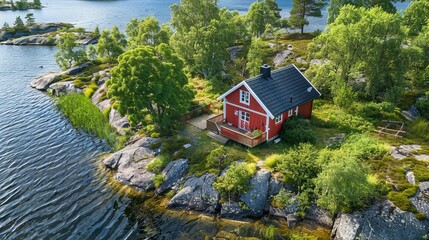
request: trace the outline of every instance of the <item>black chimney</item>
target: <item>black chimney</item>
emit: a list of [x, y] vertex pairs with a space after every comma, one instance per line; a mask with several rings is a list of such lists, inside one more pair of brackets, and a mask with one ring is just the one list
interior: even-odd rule
[[260, 74], [264, 75], [262, 76], [266, 78], [271, 78], [271, 67], [267, 64], [263, 64], [265, 65], [261, 66], [260, 70]]

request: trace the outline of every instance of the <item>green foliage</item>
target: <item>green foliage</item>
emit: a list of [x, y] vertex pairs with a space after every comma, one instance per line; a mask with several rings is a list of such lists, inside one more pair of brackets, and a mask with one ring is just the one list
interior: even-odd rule
[[164, 175], [160, 174], [159, 174], [155, 176], [154, 180], [154, 184], [156, 188], [160, 186], [165, 180], [165, 179]]
[[422, 29], [427, 23], [428, 18], [429, 14], [429, 2], [425, 0], [418, 0], [416, 1], [411, 1], [410, 5], [407, 7], [403, 14], [403, 16], [404, 22], [407, 27], [409, 27], [409, 35], [414, 36], [418, 35], [421, 31]]
[[368, 168], [362, 165], [354, 156], [340, 155], [336, 155], [336, 159], [332, 159], [322, 167], [322, 171], [315, 180], [315, 192], [318, 197], [317, 204], [335, 214], [341, 211], [348, 211], [362, 207], [369, 203], [370, 197], [374, 195], [375, 187], [368, 179]]
[[283, 209], [284, 208], [289, 205], [293, 204], [292, 193], [282, 188], [276, 196], [275, 195], [272, 202], [272, 206]]
[[232, 165], [226, 172], [225, 175], [218, 177], [213, 185], [222, 195], [228, 197], [228, 200], [231, 201], [231, 198], [235, 198], [239, 194], [241, 194], [249, 190], [250, 186], [249, 183], [250, 178], [254, 175], [256, 165], [252, 164], [248, 164], [244, 162], [240, 162]]
[[276, 234], [277, 230], [275, 226], [273, 225], [271, 225], [267, 228], [266, 229], [264, 233], [264, 239], [269, 240], [275, 240], [276, 238]]
[[[401, 17], [397, 14], [390, 14], [385, 12], [379, 7], [375, 7], [368, 10], [363, 7], [359, 8], [349, 5], [343, 7], [339, 15], [332, 24], [328, 25], [327, 30], [316, 38], [309, 46], [312, 58], [323, 59], [329, 60], [326, 67], [320, 67], [314, 75], [320, 79], [317, 81], [328, 85], [331, 91], [336, 91], [335, 87], [343, 84], [347, 84], [357, 93], [374, 100], [379, 99], [381, 95], [383, 98], [393, 102], [398, 101], [403, 93], [404, 88], [405, 74], [408, 67], [402, 60], [398, 62], [398, 59], [406, 59], [406, 50], [402, 46], [406, 37], [406, 29], [402, 26]], [[361, 81], [363, 77], [365, 81]]]
[[157, 174], [161, 173], [161, 172], [164, 168], [171, 160], [171, 158], [165, 155], [159, 155], [154, 159], [147, 165], [146, 170]]
[[411, 128], [410, 132], [416, 137], [420, 138], [426, 141], [429, 141], [429, 121], [426, 120], [422, 118], [418, 118], [416, 121], [411, 124]]
[[100, 58], [107, 58], [108, 62], [112, 63], [116, 63], [118, 60], [118, 58], [125, 50], [127, 42], [124, 35], [120, 32], [117, 26], [114, 26], [111, 31], [107, 30], [102, 30], [101, 34], [96, 47], [96, 52]]
[[419, 99], [416, 104], [417, 109], [420, 111], [421, 116], [427, 120], [429, 120], [429, 96], [426, 96], [426, 97]]
[[358, 159], [364, 160], [367, 159], [381, 159], [390, 153], [390, 147], [378, 141], [371, 137], [367, 134], [354, 134], [349, 136], [348, 136], [346, 140], [341, 147], [342, 150], [354, 156]]
[[376, 6], [380, 7], [386, 12], [390, 13], [394, 13], [396, 12], [396, 8], [393, 3], [397, 1], [387, 0], [372, 1], [356, 0], [330, 0], [330, 3], [327, 9], [328, 13], [328, 18], [327, 20], [328, 24], [333, 23], [334, 21], [338, 16], [342, 7], [346, 5], [353, 5], [357, 7], [364, 7], [368, 8], [368, 9]]
[[402, 210], [404, 211], [408, 211], [413, 213], [417, 213], [417, 209], [414, 206], [409, 199], [409, 196], [408, 196], [402, 192], [398, 192], [390, 191], [388, 195], [388, 199], [396, 206]]
[[230, 161], [226, 148], [224, 146], [220, 146], [220, 147], [210, 152], [206, 159], [206, 167], [209, 168], [214, 168], [221, 169], [225, 167]]
[[61, 111], [70, 121], [72, 125], [89, 133], [92, 134], [101, 139], [105, 139], [108, 143], [112, 145], [115, 141], [115, 134], [112, 129], [109, 123], [107, 118], [102, 114], [96, 106], [92, 104], [91, 100], [83, 95], [77, 94], [72, 94], [68, 95], [62, 95], [58, 100], [57, 105]]
[[186, 112], [193, 97], [193, 91], [187, 87], [188, 80], [183, 71], [183, 62], [166, 44], [162, 44], [155, 48], [148, 46], [141, 47], [127, 51], [119, 57], [119, 64], [111, 71], [112, 77], [107, 83], [109, 87], [108, 96], [115, 99], [117, 102], [118, 111], [123, 115], [129, 115], [131, 125], [135, 126], [150, 114], [152, 123], [158, 127], [161, 132], [171, 132], [174, 128], [174, 123], [180, 121], [181, 115]]
[[91, 98], [94, 93], [97, 89], [98, 87], [96, 83], [95, 82], [91, 82], [87, 87], [84, 92], [84, 95], [89, 98]]
[[269, 26], [274, 27], [278, 27], [280, 24], [280, 20], [281, 18], [280, 13], [281, 9], [280, 9], [275, 1], [271, 0], [266, 0], [262, 1], [257, 1], [253, 3], [249, 8], [246, 17], [251, 33], [257, 38], [262, 36], [266, 31]]
[[316, 134], [312, 129], [310, 123], [306, 120], [299, 117], [293, 117], [285, 121], [283, 125], [283, 129], [281, 133], [281, 138], [284, 139], [287, 143], [294, 144], [303, 143], [301, 142], [313, 143], [317, 140], [316, 135]]
[[35, 18], [33, 13], [28, 13], [28, 15], [27, 13], [25, 17], [26, 21], [26, 24], [29, 25], [33, 25], [35, 22]]
[[415, 213], [415, 217], [419, 220], [421, 221], [426, 220], [426, 215], [424, 213], [420, 212], [416, 214]]
[[23, 21], [19, 15], [18, 18], [17, 16], [14, 23], [14, 27], [15, 31], [20, 32], [20, 31], [24, 31], [28, 30], [25, 26]]
[[304, 26], [309, 24], [307, 17], [322, 17], [321, 10], [325, 7], [326, 3], [326, 0], [293, 0], [292, 3], [292, 7], [290, 11], [290, 16], [289, 21], [291, 25], [295, 28], [299, 28], [301, 30], [301, 34], [304, 33]]
[[59, 49], [55, 54], [56, 62], [62, 69], [66, 69], [71, 67], [74, 65], [81, 64], [87, 60], [87, 56], [85, 50], [81, 48], [78, 48], [78, 44], [76, 41], [76, 37], [74, 33], [63, 33], [57, 41], [56, 44]]
[[257, 38], [253, 38], [252, 41], [247, 57], [247, 63], [246, 67], [252, 77], [260, 74], [260, 67], [262, 66], [263, 62], [263, 58], [266, 54], [266, 51], [264, 50], [265, 46], [264, 42], [261, 39]]
[[281, 154], [270, 154], [272, 155], [268, 156], [264, 162], [264, 166], [269, 167], [267, 168], [272, 168], [274, 169], [277, 165], [283, 158], [283, 155]]
[[283, 154], [283, 157], [275, 169], [283, 174], [286, 182], [294, 185], [299, 192], [303, 191], [303, 190], [312, 186], [312, 179], [316, 177], [320, 170], [320, 166], [316, 164], [317, 150], [310, 144], [300, 144], [295, 148], [288, 151], [287, 153]]
[[345, 83], [341, 82], [336, 84], [336, 87], [334, 84], [333, 89], [333, 100], [336, 105], [342, 108], [347, 109], [352, 105], [355, 100], [356, 96], [352, 88]]
[[169, 44], [169, 39], [172, 34], [171, 30], [167, 24], [160, 25], [159, 21], [155, 17], [151, 16], [139, 20], [136, 18], [131, 19], [131, 21], [127, 24], [126, 33], [128, 36], [128, 42], [129, 48], [135, 48], [139, 46], [145, 46], [147, 45], [155, 47], [162, 43]]

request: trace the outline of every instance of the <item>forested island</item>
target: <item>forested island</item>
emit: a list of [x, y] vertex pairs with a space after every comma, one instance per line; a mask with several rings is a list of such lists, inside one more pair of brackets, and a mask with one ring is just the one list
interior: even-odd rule
[[30, 2], [29, 2], [26, 0], [18, 0], [16, 1], [12, 0], [6, 1], [8, 0], [3, 0], [1, 1], [0, 2], [0, 11], [9, 10], [18, 10], [37, 9], [41, 9], [42, 7], [41, 1], [39, 0], [34, 0]]
[[[258, 220], [258, 237], [268, 239], [303, 239], [357, 239], [402, 239], [427, 237], [429, 225], [429, 164], [429, 1], [412, 1], [403, 14], [397, 13], [391, 1], [373, 5], [360, 1], [344, 5], [332, 0], [329, 7], [329, 24], [324, 31], [304, 32], [308, 16], [318, 17], [327, 2], [294, 0], [290, 18], [282, 18], [275, 0], [258, 1], [251, 5], [246, 15], [217, 6], [217, 1], [200, 1], [182, 0], [171, 6], [172, 16], [170, 24], [162, 24], [155, 18], [131, 19], [124, 33], [117, 27], [99, 32], [98, 44], [80, 48], [75, 34], [64, 33], [55, 42], [58, 48], [56, 59], [63, 72], [44, 75], [34, 80], [30, 86], [49, 92], [58, 97], [57, 106], [74, 125], [101, 139], [111, 146], [112, 152], [102, 160], [102, 165], [112, 169], [116, 180], [150, 196], [148, 202], [163, 212], [165, 208], [190, 210], [222, 218], [241, 220]], [[268, 142], [251, 149], [230, 141], [225, 146], [208, 137], [206, 132], [184, 123], [185, 113], [220, 113], [225, 109], [215, 99], [243, 80], [260, 75], [260, 67], [266, 63], [278, 69], [293, 63], [323, 95], [314, 102], [311, 120], [294, 117], [284, 123], [280, 143]], [[239, 238], [241, 233], [218, 232], [217, 237]], [[291, 29], [298, 29], [297, 33], [284, 33]]]

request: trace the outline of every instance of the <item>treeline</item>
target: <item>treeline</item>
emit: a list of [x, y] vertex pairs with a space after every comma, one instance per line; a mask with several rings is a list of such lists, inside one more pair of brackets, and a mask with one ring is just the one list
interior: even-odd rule
[[23, 19], [20, 16], [16, 17], [15, 22], [14, 20], [13, 26], [10, 26], [9, 23], [5, 22], [1, 30], [3, 30], [7, 32], [18, 32], [29, 31], [29, 27], [35, 24], [36, 23], [35, 18], [33, 13], [27, 13], [25, 17], [26, 22], [24, 23]]
[[31, 2], [26, 1], [28, 0], [19, 0], [14, 2], [13, 0], [8, 1], [4, 0], [2, 1], [0, 1], [0, 8], [3, 8], [7, 7], [12, 10], [19, 10], [34, 9], [38, 9], [42, 8], [42, 6], [40, 0], [34, 0]]

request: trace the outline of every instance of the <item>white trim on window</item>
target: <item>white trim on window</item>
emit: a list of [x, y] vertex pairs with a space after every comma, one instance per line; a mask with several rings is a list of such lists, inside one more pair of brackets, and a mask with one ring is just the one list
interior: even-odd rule
[[283, 119], [283, 114], [279, 114], [281, 115], [276, 116], [275, 121], [276, 124], [281, 123]]
[[292, 110], [294, 109], [290, 109], [289, 111], [288, 109], [288, 117], [291, 117], [292, 116], [294, 111]]
[[248, 91], [240, 90], [240, 103], [247, 104], [245, 105], [250, 105], [250, 93]]
[[295, 109], [296, 116], [298, 116], [299, 106], [296, 106], [296, 111]]
[[256, 111], [242, 106], [231, 103], [226, 101], [226, 104], [232, 106], [236, 107], [237, 108], [245, 110], [259, 115], [265, 116], [267, 115], [261, 112]]

